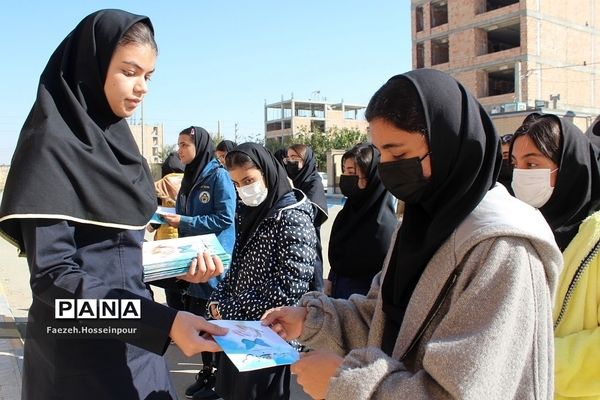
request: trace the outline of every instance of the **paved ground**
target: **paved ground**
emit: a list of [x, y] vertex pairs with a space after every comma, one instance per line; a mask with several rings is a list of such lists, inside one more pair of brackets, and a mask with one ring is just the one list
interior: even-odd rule
[[[0, 400], [16, 400], [21, 398], [21, 386], [23, 343], [16, 331], [10, 328], [14, 326], [13, 322], [22, 323], [26, 322], [28, 309], [31, 303], [31, 295], [29, 287], [29, 274], [26, 259], [17, 257], [16, 249], [0, 237]], [[186, 358], [175, 345], [171, 345], [165, 356], [171, 373], [171, 377], [181, 399], [185, 398], [183, 394], [187, 386], [192, 383], [195, 375], [200, 368], [200, 357]], [[321, 235], [323, 239], [323, 253], [326, 259], [328, 247], [328, 239], [333, 221], [341, 206], [336, 205], [330, 208], [330, 219], [322, 226]], [[298, 400], [309, 399], [296, 384], [292, 384], [292, 400]], [[164, 303], [164, 292], [156, 289], [155, 294], [159, 302]], [[330, 269], [327, 261], [324, 266], [326, 277]]]

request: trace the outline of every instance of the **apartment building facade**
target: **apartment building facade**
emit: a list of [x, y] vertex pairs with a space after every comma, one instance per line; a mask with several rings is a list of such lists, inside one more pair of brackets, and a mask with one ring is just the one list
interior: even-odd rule
[[367, 134], [368, 124], [364, 117], [365, 105], [343, 103], [333, 103], [322, 100], [299, 100], [291, 98], [286, 100], [282, 99], [281, 101], [265, 105], [264, 111], [265, 131], [265, 139], [269, 142], [283, 143], [287, 138], [302, 132], [326, 132], [332, 128], [342, 128], [355, 129]]
[[451, 74], [473, 93], [491, 115], [501, 135], [514, 131], [526, 113], [536, 110], [569, 117], [584, 131], [600, 112], [600, 5], [593, 0], [575, 0], [567, 2], [555, 0], [411, 0], [412, 20], [413, 68], [435, 68]]
[[134, 138], [143, 157], [145, 157], [148, 163], [153, 164], [162, 163], [161, 154], [164, 144], [164, 130], [162, 125], [129, 124], [129, 126]]

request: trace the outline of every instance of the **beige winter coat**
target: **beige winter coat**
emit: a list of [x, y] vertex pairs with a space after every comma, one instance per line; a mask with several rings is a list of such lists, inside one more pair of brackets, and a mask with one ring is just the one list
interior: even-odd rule
[[368, 297], [353, 294], [349, 300], [334, 300], [317, 293], [309, 293], [302, 298], [301, 305], [308, 306], [309, 311], [300, 340], [312, 348], [331, 350], [346, 358], [330, 382], [326, 399], [339, 400], [382, 399], [551, 399], [553, 392], [553, 346], [552, 307], [557, 277], [562, 266], [562, 255], [545, 220], [538, 211], [510, 196], [504, 187], [497, 185], [438, 250], [428, 264], [413, 293], [391, 358], [381, 350], [385, 316], [382, 310], [380, 288], [385, 270], [374, 278]]

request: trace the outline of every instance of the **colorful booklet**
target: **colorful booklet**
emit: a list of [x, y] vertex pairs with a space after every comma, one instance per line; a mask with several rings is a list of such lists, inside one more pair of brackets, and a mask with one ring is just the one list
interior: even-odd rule
[[221, 260], [225, 269], [228, 268], [231, 261], [231, 255], [225, 251], [214, 233], [181, 238], [143, 242], [143, 258], [144, 282], [149, 282], [160, 279], [169, 278], [182, 275], [186, 273], [192, 260], [197, 257], [198, 253], [203, 253], [206, 249], [212, 254], [218, 256]]
[[272, 367], [282, 365], [287, 365], [292, 364], [299, 360], [299, 352], [283, 339], [276, 334], [270, 327], [261, 325], [261, 321], [212, 320], [210, 322], [229, 329], [228, 333], [223, 336], [213, 336], [213, 339], [220, 345], [223, 350], [240, 372], [248, 371]]
[[149, 222], [149, 223], [160, 224], [166, 224], [166, 223], [161, 217], [161, 215], [170, 214], [176, 214], [176, 210], [177, 209], [168, 207], [158, 206], [157, 210], [156, 211], [152, 216]]

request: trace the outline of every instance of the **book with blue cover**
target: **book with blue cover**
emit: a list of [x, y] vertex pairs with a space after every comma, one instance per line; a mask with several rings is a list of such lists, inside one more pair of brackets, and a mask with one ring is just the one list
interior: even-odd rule
[[231, 261], [231, 255], [225, 251], [214, 233], [180, 238], [143, 242], [143, 276], [144, 282], [151, 282], [156, 280], [174, 277], [183, 275], [187, 272], [192, 260], [197, 257], [198, 253], [203, 253], [206, 249], [213, 255], [218, 256], [221, 260], [225, 269], [227, 269]]
[[270, 327], [261, 325], [261, 321], [212, 320], [210, 322], [229, 329], [228, 333], [223, 336], [213, 336], [213, 338], [221, 347], [225, 353], [240, 372], [249, 371], [283, 365], [289, 365], [294, 363], [299, 360], [299, 352], [283, 339], [276, 334]]
[[166, 224], [166, 223], [162, 218], [161, 216], [167, 214], [176, 214], [176, 209], [171, 207], [168, 207], [158, 206], [156, 211], [152, 216], [149, 222], [149, 223], [158, 224]]

